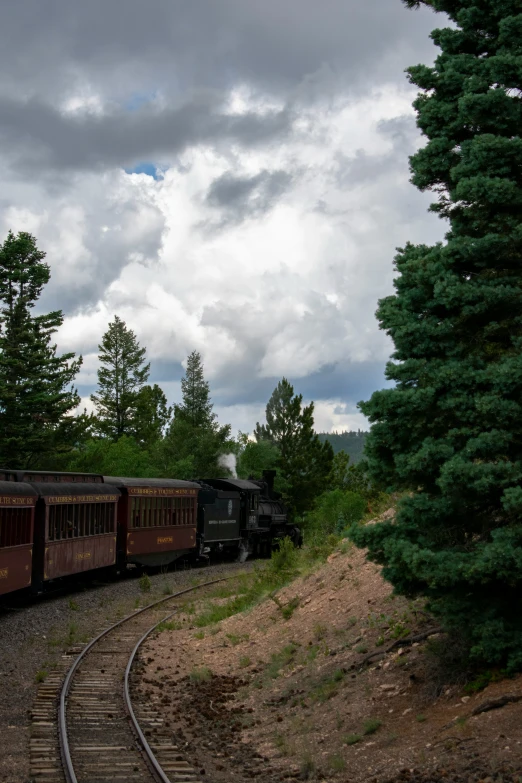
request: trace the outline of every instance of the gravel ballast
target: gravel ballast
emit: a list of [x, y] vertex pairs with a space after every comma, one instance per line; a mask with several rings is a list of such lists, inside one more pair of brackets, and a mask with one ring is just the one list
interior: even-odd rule
[[150, 576], [151, 590], [145, 594], [140, 587], [140, 580], [130, 573], [126, 578], [110, 583], [97, 583], [72, 587], [60, 595], [42, 597], [24, 605], [6, 599], [4, 608], [0, 610], [0, 730], [3, 738], [0, 744], [0, 781], [7, 783], [29, 783], [29, 737], [30, 713], [40, 680], [57, 666], [65, 650], [86, 642], [106, 627], [132, 612], [140, 601], [141, 606], [166, 595], [168, 590], [176, 592], [197, 583], [249, 570], [253, 564], [223, 563], [207, 567], [198, 567]]

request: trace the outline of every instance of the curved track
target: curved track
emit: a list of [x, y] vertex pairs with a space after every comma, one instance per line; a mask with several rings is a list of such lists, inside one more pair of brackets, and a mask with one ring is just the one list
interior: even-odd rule
[[[233, 578], [225, 577], [182, 590], [147, 606], [106, 629], [87, 645], [71, 667], [64, 681], [60, 696], [58, 723], [60, 748], [66, 783], [148, 783], [160, 781], [166, 783], [197, 782], [198, 774], [183, 757], [166, 729], [162, 732], [162, 720], [151, 710], [141, 712], [141, 727], [135, 716], [129, 694], [129, 676], [134, 658], [141, 644], [159, 624], [176, 612], [164, 616], [163, 604], [187, 593]], [[146, 737], [154, 733], [154, 743], [149, 744]]]

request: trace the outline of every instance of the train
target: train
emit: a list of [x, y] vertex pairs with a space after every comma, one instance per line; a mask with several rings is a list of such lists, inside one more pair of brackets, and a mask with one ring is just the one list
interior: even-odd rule
[[39, 594], [59, 580], [90, 572], [121, 574], [131, 565], [141, 568], [165, 567], [181, 557], [209, 559], [214, 553], [228, 553], [243, 561], [250, 556], [268, 555], [280, 539], [289, 536], [297, 547], [303, 542], [299, 527], [290, 523], [280, 496], [274, 490], [275, 471], [265, 471], [262, 480], [222, 478], [188, 481], [169, 479], [114, 477], [99, 474], [0, 469], [0, 597], [23, 589]]

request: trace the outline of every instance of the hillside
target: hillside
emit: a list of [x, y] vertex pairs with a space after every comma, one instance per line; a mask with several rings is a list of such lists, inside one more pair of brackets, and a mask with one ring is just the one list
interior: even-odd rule
[[350, 464], [355, 464], [362, 459], [365, 441], [368, 433], [360, 430], [356, 431], [345, 431], [338, 433], [318, 433], [319, 439], [323, 442], [327, 440], [331, 443], [334, 453], [344, 450], [350, 457]]
[[[463, 687], [450, 667], [444, 668], [434, 652], [446, 643], [420, 604], [394, 597], [377, 567], [364, 561], [364, 554], [345, 543], [322, 567], [301, 577], [251, 610], [201, 628], [198, 619], [210, 606], [188, 605], [173, 627], [150, 641], [141, 658], [144, 679], [138, 687], [151, 708], [155, 707], [179, 746], [187, 746], [210, 781], [239, 783], [254, 778], [265, 783], [295, 779], [360, 783], [364, 781], [461, 781], [517, 781], [522, 771], [522, 701], [522, 677], [496, 682], [482, 690]], [[226, 593], [216, 593], [214, 605], [227, 603]]]

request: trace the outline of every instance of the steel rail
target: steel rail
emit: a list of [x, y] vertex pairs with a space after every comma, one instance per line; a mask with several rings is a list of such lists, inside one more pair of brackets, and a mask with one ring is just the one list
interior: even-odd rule
[[125, 672], [123, 689], [125, 705], [131, 719], [135, 731], [141, 745], [154, 769], [162, 783], [172, 783], [157, 760], [140, 726], [133, 709], [130, 695], [129, 680], [130, 672], [137, 652], [142, 644], [157, 627], [177, 613], [173, 612], [154, 625], [143, 635], [134, 648], [129, 658]]
[[[69, 670], [65, 679], [61, 690], [58, 714], [58, 731], [61, 756], [67, 783], [78, 783], [71, 756], [67, 730], [67, 699], [74, 676], [80, 664], [90, 651], [98, 642], [115, 629], [147, 611], [168, 601], [195, 590], [235, 578], [235, 576], [223, 577], [188, 588], [161, 599], [146, 606], [108, 627], [92, 640], [77, 657]], [[170, 783], [154, 756], [137, 723], [129, 698], [130, 714], [135, 727], [138, 727], [137, 733], [148, 758], [153, 764], [154, 768], [159, 775], [162, 783]], [[125, 674], [124, 693], [124, 700], [126, 704], [125, 689], [128, 694], [128, 673], [136, 651], [144, 640], [164, 619], [152, 627], [142, 638], [134, 649]], [[174, 612], [166, 617], [172, 616]]]

